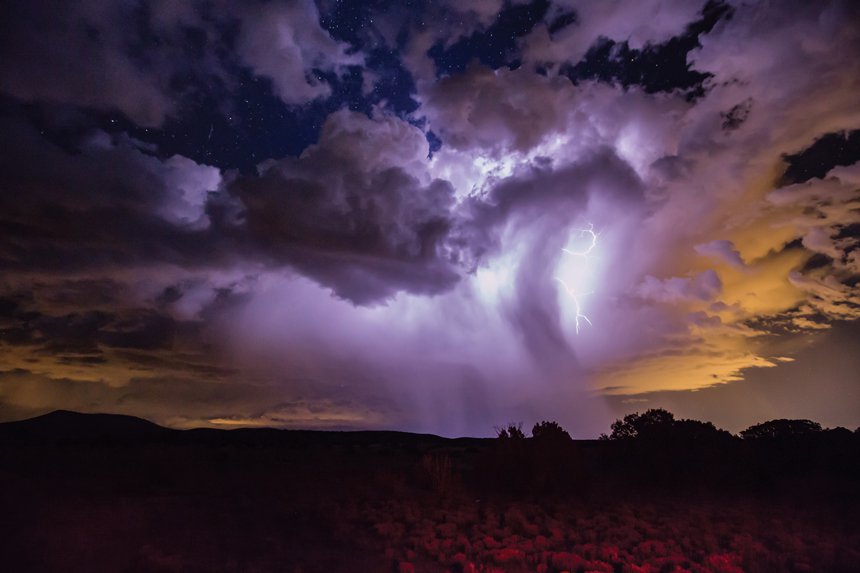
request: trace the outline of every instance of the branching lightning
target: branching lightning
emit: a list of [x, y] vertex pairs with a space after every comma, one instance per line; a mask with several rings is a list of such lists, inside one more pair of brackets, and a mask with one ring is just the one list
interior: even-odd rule
[[579, 237], [590, 236], [590, 241], [585, 250], [581, 251], [573, 251], [566, 248], [561, 248], [564, 252], [574, 256], [581, 256], [583, 257], [588, 256], [597, 245], [597, 239], [598, 235], [593, 231], [593, 224], [589, 223], [587, 228], [578, 230]]
[[584, 320], [590, 327], [592, 324], [589, 318], [581, 312], [581, 307], [579, 297], [589, 295], [587, 294], [592, 294], [591, 292], [579, 294], [579, 295], [569, 288], [567, 284], [561, 279], [557, 277], [554, 277], [557, 282], [561, 283], [567, 293], [572, 299], [574, 301], [576, 314], [575, 317], [575, 328], [578, 335], [581, 327], [581, 320]]
[[[592, 291], [583, 293], [578, 293], [573, 289], [562, 279], [558, 277], [554, 277], [564, 288], [566, 292], [574, 302], [575, 310], [575, 328], [577, 335], [580, 331], [583, 321], [592, 327], [592, 322], [582, 311], [580, 298], [592, 294]], [[593, 224], [589, 223], [587, 228], [577, 230], [580, 237], [589, 237], [589, 241], [584, 250], [576, 251], [566, 248], [562, 248], [563, 252], [569, 255], [579, 257], [588, 257], [597, 245], [597, 239], [598, 235], [593, 229]]]

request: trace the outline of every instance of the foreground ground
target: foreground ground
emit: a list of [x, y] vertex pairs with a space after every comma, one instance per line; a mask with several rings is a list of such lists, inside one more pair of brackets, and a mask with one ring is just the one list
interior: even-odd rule
[[[401, 434], [279, 434], [250, 432], [226, 435], [207, 433], [128, 440], [0, 441], [0, 537], [3, 541], [0, 569], [10, 571], [382, 571], [694, 572], [859, 571], [860, 563], [855, 443], [840, 449], [834, 466], [823, 463], [787, 470], [772, 460], [760, 467], [737, 453], [711, 453], [702, 472], [663, 461], [653, 466], [648, 449], [597, 442], [541, 451], [526, 442], [514, 449], [491, 440], [451, 440]], [[747, 467], [725, 467], [730, 460]]]

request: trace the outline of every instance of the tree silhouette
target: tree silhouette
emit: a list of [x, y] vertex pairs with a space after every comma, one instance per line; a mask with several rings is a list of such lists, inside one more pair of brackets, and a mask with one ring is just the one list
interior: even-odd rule
[[639, 438], [655, 438], [670, 431], [675, 421], [673, 414], [665, 409], [648, 409], [643, 415], [638, 412], [626, 415], [623, 419], [615, 421], [611, 426], [610, 440], [619, 440]]
[[713, 423], [700, 421], [691, 419], [676, 420], [672, 426], [672, 432], [674, 436], [681, 440], [699, 442], [733, 439], [732, 434], [725, 430], [717, 428]]
[[496, 427], [495, 430], [499, 439], [524, 439], [525, 435], [522, 429], [522, 422], [518, 423], [509, 423], [505, 426], [500, 428]]
[[793, 438], [807, 436], [822, 431], [821, 424], [805, 419], [778, 419], [761, 423], [750, 427], [740, 433], [743, 438], [748, 440], [759, 439], [774, 439]]
[[535, 424], [532, 430], [532, 437], [537, 440], [543, 441], [564, 442], [571, 441], [572, 439], [568, 432], [561, 427], [556, 421], [543, 421]]
[[530, 488], [534, 491], [546, 492], [551, 491], [563, 491], [575, 487], [581, 481], [582, 473], [578, 452], [570, 435], [556, 421], [541, 421], [534, 425], [532, 431], [532, 438], [529, 445], [530, 479]]
[[706, 422], [690, 419], [676, 419], [672, 413], [664, 409], [650, 409], [643, 413], [632, 413], [613, 423], [611, 427], [612, 431], [610, 435], [602, 435], [600, 439], [619, 440], [641, 439], [652, 440], [670, 440], [684, 442], [713, 442], [732, 438], [730, 433], [716, 427], [710, 422]]

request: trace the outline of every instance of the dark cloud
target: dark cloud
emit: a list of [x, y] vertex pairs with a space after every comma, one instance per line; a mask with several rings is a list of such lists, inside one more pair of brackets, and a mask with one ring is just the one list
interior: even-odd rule
[[[129, 267], [150, 264], [181, 264], [186, 268], [217, 265], [230, 260], [256, 261], [278, 266], [289, 265], [332, 288], [336, 294], [362, 304], [382, 300], [402, 290], [432, 294], [446, 290], [457, 281], [457, 272], [445, 257], [443, 243], [450, 229], [454, 193], [449, 183], [428, 178], [423, 165], [429, 149], [421, 131], [397, 118], [372, 119], [356, 114], [339, 113], [328, 120], [320, 143], [298, 158], [289, 158], [261, 166], [261, 176], [234, 177], [228, 188], [234, 199], [218, 193], [221, 181], [220, 171], [177, 156], [164, 160], [150, 156], [132, 140], [98, 133], [81, 141], [74, 154], [49, 143], [24, 123], [6, 119], [4, 137], [15, 144], [0, 161], [0, 177], [4, 182], [0, 200], [0, 224], [6, 231], [0, 241], [0, 264], [8, 270], [64, 272]], [[77, 285], [91, 301], [105, 294], [96, 279]], [[78, 297], [68, 283], [65, 296], [56, 290], [55, 296]]]
[[151, 349], [171, 348], [177, 328], [177, 322], [170, 317], [153, 311], [145, 310], [124, 316], [102, 329], [99, 334], [99, 341], [106, 346], [116, 348]]
[[58, 316], [44, 315], [33, 321], [28, 322], [28, 326], [37, 334], [33, 341], [40, 352], [48, 356], [63, 354], [99, 354], [98, 337], [102, 329], [110, 323], [110, 316], [105, 313], [96, 311], [81, 312]]
[[[136, 378], [119, 387], [99, 382], [49, 377], [24, 369], [0, 371], [0, 418], [22, 418], [41, 414], [55, 409], [53, 405], [59, 403], [72, 410], [87, 412], [109, 412], [135, 415], [145, 411], [151, 420], [177, 427], [195, 427], [208, 426], [228, 428], [238, 425], [262, 425], [305, 428], [342, 429], [361, 427], [380, 427], [384, 415], [390, 416], [390, 406], [384, 399], [368, 407], [345, 394], [337, 399], [320, 398], [316, 390], [296, 395], [293, 400], [285, 401], [283, 386], [251, 383], [235, 380], [227, 383], [210, 375], [198, 377], [183, 376]], [[229, 404], [229, 411], [224, 410], [224, 404]]]
[[300, 105], [329, 94], [330, 86], [320, 73], [339, 73], [348, 65], [362, 64], [363, 57], [348, 53], [348, 45], [336, 41], [319, 25], [319, 14], [313, 1], [231, 3], [219, 1], [206, 3], [153, 0], [119, 3], [102, 0], [71, 2], [53, 1], [36, 3], [14, 2], [6, 8], [0, 29], [0, 91], [22, 101], [55, 103], [123, 114], [140, 127], [161, 127], [169, 116], [175, 117], [210, 91], [225, 95], [238, 84], [237, 68], [246, 67], [271, 80], [276, 94], [288, 105]]
[[89, 2], [15, 2], [6, 7], [0, 28], [0, 53], [4, 54], [0, 68], [0, 90], [21, 100], [53, 102], [121, 112], [140, 125], [153, 126], [161, 124], [166, 116], [175, 111], [175, 102], [172, 97], [171, 78], [179, 61], [170, 59], [170, 51], [165, 49], [147, 50], [144, 45], [141, 30], [147, 26], [147, 13], [141, 4], [94, 0]]
[[25, 307], [27, 303], [33, 301], [31, 297], [22, 296], [13, 292], [11, 295], [0, 296], [0, 342], [9, 345], [18, 346], [32, 343], [35, 334], [29, 326], [29, 322], [40, 315], [36, 312], [28, 311]]
[[89, 267], [126, 266], [154, 261], [196, 264], [213, 257], [218, 240], [209, 217], [209, 193], [217, 190], [222, 179], [219, 171], [177, 156], [163, 161], [144, 153], [131, 139], [96, 132], [82, 141], [74, 152], [64, 150], [41, 138], [37, 132], [22, 122], [7, 118], [0, 121], [4, 146], [8, 150], [0, 160], [0, 226], [4, 231], [0, 240], [0, 264], [7, 269], [30, 270], [52, 269], [78, 270]]
[[31, 347], [35, 352], [45, 356], [72, 354], [83, 355], [100, 355], [103, 347], [148, 350], [170, 348], [180, 325], [172, 317], [146, 309], [139, 309], [114, 314], [92, 310], [59, 315], [42, 314], [38, 311], [20, 312], [4, 319], [4, 326], [0, 333], [0, 340], [11, 345]]
[[5, 293], [0, 299], [0, 343], [4, 348], [7, 365], [18, 365], [38, 373], [55, 377], [70, 376], [81, 379], [102, 379], [106, 371], [114, 384], [122, 384], [144, 365], [152, 371], [204, 375], [212, 369], [217, 361], [206, 346], [204, 332], [207, 326], [200, 318], [188, 319], [179, 318], [172, 308], [159, 308], [151, 306], [127, 284], [113, 280], [58, 280], [46, 275], [37, 282], [28, 284], [23, 276], [16, 279], [30, 287], [28, 291], [8, 285], [2, 287]]
[[178, 285], [169, 285], [163, 289], [161, 293], [156, 297], [155, 301], [158, 306], [167, 306], [180, 300], [183, 296], [182, 288]]
[[333, 290], [339, 296], [361, 304], [382, 300], [402, 290], [430, 294], [447, 290], [457, 279], [457, 274], [444, 257], [443, 243], [450, 230], [454, 193], [449, 182], [429, 179], [421, 166], [428, 152], [427, 141], [418, 129], [395, 118], [370, 119], [359, 114], [339, 112], [329, 117], [324, 127], [319, 144], [308, 149], [300, 157], [262, 164], [260, 176], [235, 179], [229, 190], [243, 202], [247, 227], [264, 252], [276, 260], [293, 266]]
[[738, 128], [746, 121], [750, 114], [752, 109], [752, 100], [749, 99], [734, 106], [726, 112], [721, 112], [721, 117], [723, 118], [722, 127], [725, 131], [730, 131]]

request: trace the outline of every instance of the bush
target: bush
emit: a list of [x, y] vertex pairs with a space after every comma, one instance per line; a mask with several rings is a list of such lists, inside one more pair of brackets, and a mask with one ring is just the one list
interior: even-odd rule
[[451, 493], [453, 486], [453, 475], [450, 456], [443, 454], [425, 454], [422, 459], [422, 466], [428, 475], [431, 487], [434, 492], [441, 496], [445, 496]]
[[522, 422], [518, 423], [510, 423], [504, 427], [500, 428], [495, 428], [495, 430], [499, 439], [524, 439], [525, 435], [522, 429]]
[[572, 439], [568, 432], [561, 427], [556, 421], [543, 421], [536, 424], [535, 425], [532, 430], [532, 435], [535, 440], [558, 442], [570, 442]]

